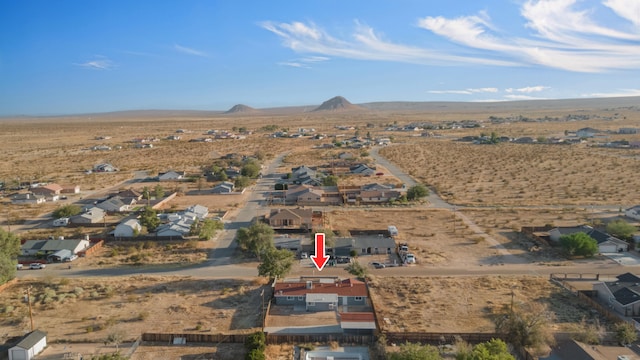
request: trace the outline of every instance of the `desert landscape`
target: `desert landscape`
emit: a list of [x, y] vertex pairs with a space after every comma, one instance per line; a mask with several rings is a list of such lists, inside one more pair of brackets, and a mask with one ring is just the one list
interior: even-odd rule
[[[354, 229], [383, 229], [392, 224], [400, 230], [395, 242], [405, 244], [417, 258], [416, 265], [374, 270], [367, 255], [356, 259], [369, 269], [366, 277], [372, 302], [381, 327], [377, 332], [494, 333], [494, 317], [514, 300], [520, 305], [542, 304], [552, 316], [552, 331], [571, 332], [585, 319], [594, 319], [593, 311], [584, 303], [572, 301], [572, 294], [549, 280], [549, 271], [589, 272], [589, 260], [611, 275], [624, 270], [604, 256], [578, 261], [564, 257], [559, 249], [535, 241], [519, 232], [523, 226], [571, 226], [622, 218], [621, 210], [640, 202], [634, 191], [639, 150], [599, 146], [600, 142], [635, 138], [612, 132], [640, 121], [640, 112], [633, 108], [579, 110], [597, 120], [494, 123], [489, 119], [519, 114], [528, 118], [565, 117], [578, 111], [573, 108], [548, 110], [513, 108], [466, 108], [458, 112], [394, 108], [389, 104], [366, 110], [327, 111], [313, 114], [244, 112], [229, 114], [126, 113], [62, 118], [1, 119], [0, 152], [7, 158], [0, 166], [4, 187], [0, 224], [25, 239], [41, 239], [53, 236], [104, 238], [114, 227], [51, 228], [51, 212], [62, 204], [16, 205], [10, 200], [22, 185], [51, 182], [80, 185], [82, 191], [64, 201], [86, 203], [124, 189], [139, 191], [160, 186], [178, 195], [158, 209], [170, 213], [200, 203], [224, 222], [226, 228], [209, 241], [107, 241], [99, 251], [72, 264], [73, 268], [89, 274], [116, 268], [150, 273], [118, 277], [66, 275], [64, 266], [53, 264], [42, 272], [19, 270], [18, 282], [0, 292], [1, 323], [8, 336], [27, 332], [31, 326], [23, 290], [31, 289], [35, 326], [46, 329], [52, 343], [103, 343], [111, 334], [119, 334], [124, 347], [145, 333], [247, 334], [261, 330], [261, 293], [270, 286], [267, 278], [229, 273], [227, 278], [182, 274], [192, 268], [209, 266], [235, 226], [248, 206], [256, 206], [251, 216], [263, 216], [269, 213], [254, 196], [264, 187], [259, 180], [241, 193], [217, 196], [210, 191], [219, 181], [207, 179], [204, 172], [229, 154], [262, 158], [265, 175], [274, 184], [300, 165], [329, 170], [344, 157], [374, 167], [375, 176], [337, 176], [338, 185], [356, 187], [378, 182], [399, 189], [406, 181], [370, 156], [371, 147], [418, 183], [425, 184], [446, 206], [426, 198], [416, 202], [373, 205], [301, 206], [322, 212], [322, 224], [341, 236]], [[586, 126], [601, 129], [607, 140], [587, 139], [575, 144], [515, 143], [483, 144], [457, 141], [465, 137], [492, 133], [512, 137], [554, 137]], [[225, 359], [243, 355], [243, 348], [230, 343], [193, 349], [179, 354]], [[144, 344], [131, 359], [154, 358], [156, 352], [171, 353], [176, 349], [160, 344]], [[185, 171], [186, 179], [179, 182], [137, 181], [171, 170]], [[255, 270], [259, 263], [233, 250], [224, 263]], [[268, 346], [268, 359], [288, 359], [293, 350], [290, 344]], [[194, 143], [211, 129], [233, 132], [237, 137]], [[111, 163], [119, 169], [111, 173], [87, 172], [99, 163]], [[326, 276], [350, 277], [344, 266], [325, 269]], [[350, 138], [370, 140], [368, 147], [350, 148]], [[310, 274], [308, 267], [296, 263], [290, 276]], [[376, 261], [403, 262], [395, 252], [388, 257], [376, 256]], [[427, 123], [435, 127], [417, 132], [403, 128]], [[450, 126], [471, 119], [480, 125], [469, 128]], [[152, 147], [137, 147], [138, 139], [148, 139]], [[101, 143], [111, 150], [90, 150]], [[180, 135], [180, 140], [166, 140], [170, 135]], [[114, 222], [124, 215], [109, 215]], [[274, 163], [273, 174], [265, 172]], [[314, 129], [307, 135], [301, 129]], [[275, 208], [301, 208], [281, 205]]]

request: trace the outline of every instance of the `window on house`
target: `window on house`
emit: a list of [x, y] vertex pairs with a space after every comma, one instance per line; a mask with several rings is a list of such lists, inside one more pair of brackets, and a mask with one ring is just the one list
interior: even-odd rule
[[311, 307], [315, 306], [315, 302], [309, 302], [308, 301], [307, 306]]
[[287, 300], [290, 301], [294, 300], [296, 298], [292, 296], [287, 296]]
[[305, 300], [304, 299], [304, 296], [298, 296], [298, 300], [301, 301]]
[[356, 298], [355, 296], [355, 301], [362, 301], [363, 299], [363, 297], [357, 296]]

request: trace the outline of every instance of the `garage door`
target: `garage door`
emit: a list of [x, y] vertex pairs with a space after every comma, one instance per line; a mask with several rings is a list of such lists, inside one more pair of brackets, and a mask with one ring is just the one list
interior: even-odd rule
[[602, 244], [604, 245], [599, 246], [599, 251], [602, 253], [613, 253], [617, 252], [616, 245], [606, 245]]

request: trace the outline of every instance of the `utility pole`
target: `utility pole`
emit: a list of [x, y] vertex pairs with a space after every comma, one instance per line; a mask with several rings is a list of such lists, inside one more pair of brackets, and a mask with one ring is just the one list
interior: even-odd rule
[[31, 327], [31, 331], [34, 331], [34, 325], [32, 309], [31, 302], [31, 296], [30, 294], [31, 286], [28, 286], [26, 291], [27, 297], [28, 306], [29, 310], [30, 322]]

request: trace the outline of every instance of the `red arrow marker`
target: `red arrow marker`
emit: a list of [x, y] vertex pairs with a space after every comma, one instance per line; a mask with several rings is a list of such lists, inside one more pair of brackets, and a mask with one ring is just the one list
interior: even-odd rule
[[311, 259], [315, 265], [318, 270], [321, 271], [329, 260], [329, 256], [325, 256], [325, 233], [315, 233], [315, 254], [310, 256]]

